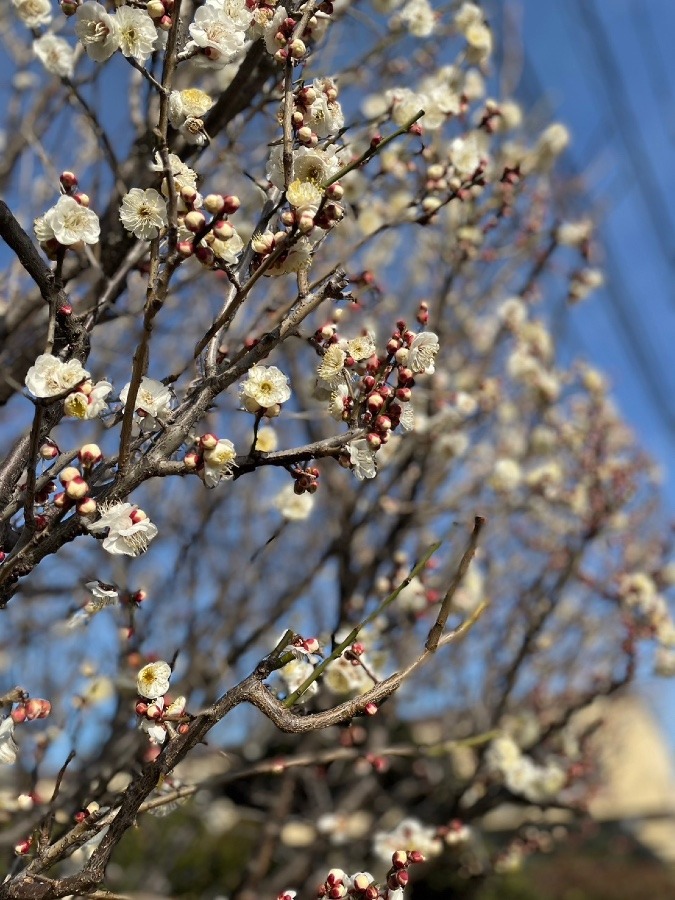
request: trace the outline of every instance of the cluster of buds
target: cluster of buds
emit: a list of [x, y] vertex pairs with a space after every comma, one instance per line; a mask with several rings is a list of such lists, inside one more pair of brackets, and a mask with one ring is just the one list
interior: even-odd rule
[[294, 480], [293, 490], [295, 494], [300, 495], [304, 493], [315, 494], [319, 487], [318, 479], [321, 471], [316, 467], [311, 467], [303, 468], [299, 466], [290, 467], [290, 472]]
[[[387, 874], [385, 884], [380, 886], [369, 872], [358, 872], [350, 876], [341, 869], [335, 868], [330, 870], [324, 882], [318, 886], [316, 897], [331, 900], [340, 900], [340, 898], [352, 898], [352, 900], [402, 900], [403, 890], [409, 882], [409, 865], [424, 862], [424, 857], [420, 852], [400, 850], [392, 854], [392, 866]], [[295, 891], [285, 891], [278, 895], [277, 900], [290, 900], [295, 897]]]
[[239, 209], [241, 202], [237, 196], [212, 193], [203, 198], [203, 209], [211, 216], [210, 221], [199, 207], [202, 203], [202, 198], [193, 187], [186, 185], [181, 188], [180, 195], [184, 209], [179, 215], [178, 226], [194, 236], [180, 240], [177, 246], [178, 252], [185, 258], [193, 255], [205, 268], [215, 268], [219, 260], [226, 261], [241, 249], [241, 241], [233, 225], [228, 221], [228, 217]]
[[19, 702], [11, 711], [11, 719], [16, 724], [20, 724], [24, 722], [47, 718], [51, 712], [51, 704], [48, 700], [39, 698], [29, 698], [27, 697]]
[[148, 14], [152, 19], [156, 27], [164, 31], [169, 31], [172, 24], [171, 14], [174, 7], [174, 0], [148, 0], [146, 7]]
[[185, 734], [189, 728], [190, 716], [185, 711], [187, 702], [185, 697], [180, 696], [173, 700], [168, 696], [169, 684], [172, 672], [170, 664], [160, 660], [147, 664], [140, 669], [137, 676], [137, 684], [138, 698], [135, 705], [136, 714], [141, 717], [140, 726], [148, 735], [151, 742], [156, 745], [162, 745], [167, 737], [172, 737], [177, 734]]
[[274, 57], [277, 62], [286, 63], [289, 58], [296, 62], [304, 58], [307, 52], [307, 48], [305, 42], [298, 37], [294, 37], [294, 33], [297, 23], [295, 19], [287, 17], [280, 23], [277, 31], [274, 37], [274, 43], [279, 49], [275, 52]]
[[[76, 466], [69, 466], [62, 470], [59, 477], [63, 490], [54, 495], [54, 506], [58, 509], [67, 509], [76, 504], [78, 515], [89, 516], [95, 512], [97, 507], [96, 502], [90, 495], [90, 486]], [[82, 469], [85, 474], [101, 461], [103, 455], [99, 446], [93, 443], [84, 445], [80, 448], [78, 456]]]
[[203, 480], [207, 487], [213, 487], [222, 480], [232, 477], [232, 470], [235, 464], [236, 452], [233, 443], [226, 439], [220, 439], [211, 433], [207, 433], [197, 439], [193, 449], [188, 452], [183, 459], [187, 469], [195, 472]]

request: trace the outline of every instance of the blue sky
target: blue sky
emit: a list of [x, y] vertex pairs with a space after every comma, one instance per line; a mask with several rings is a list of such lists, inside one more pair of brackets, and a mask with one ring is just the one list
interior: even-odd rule
[[[528, 109], [546, 109], [571, 129], [573, 141], [565, 163], [571, 173], [584, 177], [584, 192], [594, 203], [601, 222], [602, 261], [607, 285], [573, 313], [563, 335], [570, 351], [587, 357], [609, 374], [618, 404], [645, 447], [663, 468], [665, 500], [670, 517], [675, 507], [675, 474], [672, 461], [675, 444], [675, 372], [671, 363], [675, 330], [675, 71], [670, 64], [672, 36], [675, 32], [675, 4], [669, 0], [510, 0], [503, 6], [514, 75], [520, 70], [520, 95]], [[642, 680], [642, 688], [671, 739], [675, 743], [674, 688], [671, 682]]]

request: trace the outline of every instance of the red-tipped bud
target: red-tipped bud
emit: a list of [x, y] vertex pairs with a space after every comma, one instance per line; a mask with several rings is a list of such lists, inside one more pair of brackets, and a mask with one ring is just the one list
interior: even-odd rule
[[234, 235], [235, 231], [234, 227], [226, 220], [218, 220], [213, 227], [213, 233], [217, 239], [224, 241], [229, 240]]
[[141, 716], [145, 716], [147, 713], [149, 704], [144, 701], [137, 701], [135, 708], [136, 713]]
[[197, 210], [192, 210], [186, 214], [184, 218], [184, 224], [187, 229], [193, 233], [196, 233], [203, 229], [206, 223], [206, 219], [203, 213]]
[[76, 467], [70, 466], [63, 469], [58, 478], [65, 487], [69, 482], [75, 478], [81, 477], [80, 472]]
[[380, 435], [375, 432], [369, 432], [366, 436], [366, 441], [369, 447], [373, 450], [377, 450], [382, 444], [382, 439]]
[[184, 258], [188, 258], [193, 255], [195, 251], [192, 241], [184, 241], [186, 240], [178, 242], [177, 246], [177, 250], [180, 255]]
[[199, 438], [199, 445], [202, 450], [212, 450], [217, 446], [218, 442], [218, 438], [212, 433], [206, 433]]
[[210, 194], [205, 197], [203, 203], [204, 208], [212, 215], [218, 215], [223, 212], [224, 206], [224, 199], [222, 195], [213, 193], [215, 194]]
[[392, 865], [394, 868], [401, 869], [405, 867], [408, 863], [407, 852], [403, 850], [398, 850], [393, 853], [392, 858]]
[[390, 417], [385, 415], [379, 415], [375, 420], [374, 424], [376, 429], [382, 432], [390, 431], [392, 428], [392, 421]]
[[58, 307], [56, 313], [58, 317], [64, 318], [68, 318], [72, 313], [73, 308], [71, 304], [65, 303]]
[[66, 191], [70, 191], [70, 190], [78, 185], [78, 180], [75, 174], [71, 171], [68, 170], [61, 173], [60, 178], [60, 182], [63, 187]]
[[411, 400], [412, 392], [409, 387], [401, 387], [396, 390], [395, 395], [399, 402], [408, 402]]
[[364, 708], [364, 712], [366, 715], [373, 716], [378, 712], [378, 706], [373, 702], [368, 702]]
[[372, 391], [376, 383], [375, 378], [371, 375], [366, 375], [363, 379], [363, 385], [367, 391]]
[[103, 457], [102, 451], [98, 445], [93, 443], [82, 445], [78, 453], [78, 458], [83, 465], [90, 467], [99, 462]]
[[72, 500], [80, 500], [87, 496], [89, 492], [89, 484], [79, 475], [69, 480], [65, 487], [66, 495]]
[[26, 721], [27, 715], [25, 706], [23, 704], [14, 708], [11, 712], [11, 717], [15, 724], [20, 724]]
[[21, 856], [26, 855], [30, 852], [32, 844], [32, 840], [30, 837], [21, 841], [14, 846], [14, 851], [17, 856]]
[[85, 497], [81, 502], [77, 504], [77, 511], [80, 516], [89, 516], [94, 514], [97, 508], [97, 504], [94, 498], [90, 497]]
[[139, 604], [143, 602], [143, 601], [147, 599], [147, 592], [142, 589], [138, 589], [138, 590], [130, 594], [130, 599], [132, 603]]
[[58, 445], [49, 439], [40, 448], [39, 454], [42, 459], [47, 461], [55, 459], [60, 453]]
[[229, 215], [233, 214], [240, 208], [241, 204], [240, 198], [235, 195], [223, 195], [223, 207], [222, 212]]
[[368, 397], [367, 402], [367, 407], [371, 412], [376, 413], [384, 404], [384, 400], [382, 396], [378, 393], [373, 393]]

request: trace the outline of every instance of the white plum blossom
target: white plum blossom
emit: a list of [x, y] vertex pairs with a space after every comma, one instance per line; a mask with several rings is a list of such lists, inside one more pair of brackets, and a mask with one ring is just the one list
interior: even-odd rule
[[51, 354], [41, 354], [29, 369], [26, 375], [25, 382], [27, 388], [36, 398], [47, 398], [59, 395], [84, 381], [89, 375], [78, 360], [74, 359], [64, 362]]
[[147, 699], [154, 700], [165, 695], [169, 691], [170, 680], [172, 672], [171, 667], [167, 662], [159, 660], [148, 664], [140, 669], [137, 675], [137, 691], [139, 695]]
[[172, 91], [169, 98], [169, 119], [172, 126], [177, 129], [181, 129], [186, 123], [188, 119], [201, 119], [210, 110], [214, 103], [212, 99], [205, 91], [195, 88], [190, 88], [179, 91]]
[[103, 541], [103, 548], [113, 555], [125, 555], [135, 557], [146, 551], [150, 542], [158, 533], [157, 527], [148, 519], [144, 512], [137, 507], [125, 502], [101, 503], [98, 508], [100, 516], [97, 521], [88, 525], [88, 530], [95, 533], [108, 530], [108, 534]]
[[274, 498], [274, 505], [286, 521], [299, 521], [307, 519], [311, 514], [314, 504], [314, 496], [306, 491], [300, 494], [295, 492], [294, 485], [290, 484], [284, 487]]
[[475, 134], [469, 134], [462, 137], [455, 138], [450, 144], [449, 153], [450, 159], [457, 175], [464, 181], [468, 180], [472, 176], [479, 166], [481, 162], [481, 153]]
[[377, 468], [375, 459], [375, 455], [365, 439], [358, 439], [353, 441], [348, 445], [349, 449], [349, 455], [352, 469], [358, 480], [370, 479], [375, 477], [377, 473]]
[[[196, 191], [198, 179], [197, 173], [186, 164], [175, 154], [169, 152], [169, 164], [173, 178], [176, 191], [179, 192], [184, 188], [190, 188]], [[158, 152], [155, 155], [155, 161], [149, 167], [152, 172], [164, 172], [164, 166], [161, 158]], [[169, 197], [169, 190], [166, 178], [162, 181], [161, 192], [165, 197]], [[195, 208], [201, 206], [201, 198], [198, 193], [197, 200], [191, 205]]]
[[337, 92], [333, 79], [326, 78], [324, 79], [314, 79], [313, 87], [317, 95], [315, 100], [311, 104], [306, 111], [303, 118], [304, 124], [308, 125], [319, 137], [324, 138], [339, 131], [344, 125], [344, 117], [340, 103], [334, 98]]
[[375, 833], [373, 837], [373, 853], [377, 858], [386, 863], [390, 863], [393, 853], [399, 850], [416, 850], [420, 852], [428, 859], [439, 855], [443, 848], [443, 842], [437, 835], [437, 829], [433, 826], [426, 825], [412, 817], [407, 817], [399, 822], [395, 829], [389, 832], [380, 831]]
[[48, 73], [64, 78], [72, 78], [74, 70], [74, 52], [66, 40], [52, 34], [47, 33], [33, 41], [33, 51]]
[[233, 443], [226, 439], [219, 439], [213, 448], [205, 450], [203, 454], [204, 469], [203, 473], [205, 485], [210, 488], [215, 487], [220, 481], [232, 478], [232, 470], [235, 464], [236, 451]]
[[52, 18], [52, 9], [50, 0], [11, 0], [17, 15], [28, 28], [36, 28], [42, 25], [49, 24]]
[[164, 198], [154, 189], [148, 189], [132, 188], [123, 198], [119, 216], [125, 229], [131, 232], [140, 240], [150, 240], [156, 238], [162, 229], [168, 226], [167, 206]]
[[376, 353], [376, 347], [372, 335], [368, 334], [358, 336], [347, 341], [346, 348], [349, 355], [356, 361], [362, 361], [368, 359]]
[[[266, 16], [263, 21], [261, 17], [262, 9], [253, 10], [252, 13], [256, 26], [255, 30], [258, 31], [262, 30], [262, 34], [267, 52], [274, 56], [276, 52], [281, 48], [275, 37], [279, 31], [281, 25], [288, 15], [286, 8], [283, 6], [277, 6], [271, 19]], [[268, 7], [264, 7], [266, 12]]]
[[75, 27], [75, 31], [88, 56], [96, 62], [103, 62], [113, 55], [120, 45], [120, 37], [119, 28], [115, 16], [108, 13], [100, 3], [89, 0], [77, 9], [77, 21]]
[[192, 39], [185, 48], [189, 51], [201, 50], [193, 59], [197, 65], [222, 68], [238, 56], [245, 44], [245, 32], [244, 28], [221, 7], [209, 5], [200, 7], [196, 12], [194, 19], [188, 30]]
[[343, 416], [345, 409], [345, 401], [349, 396], [349, 388], [346, 383], [338, 384], [336, 389], [331, 393], [329, 401], [328, 410], [330, 416], [337, 421], [343, 421]]
[[323, 192], [315, 182], [296, 179], [288, 186], [286, 197], [290, 205], [300, 213], [307, 213], [315, 215], [321, 203]]
[[240, 385], [240, 398], [247, 411], [256, 413], [263, 409], [271, 409], [287, 401], [292, 394], [287, 376], [276, 367], [254, 366], [249, 370], [246, 381]]
[[[314, 665], [307, 660], [295, 658], [278, 670], [278, 673], [283, 680], [288, 694], [292, 693], [314, 672]], [[308, 688], [298, 699], [298, 702], [305, 702], [311, 698], [318, 690], [318, 686], [315, 680]]]
[[64, 401], [64, 408], [66, 415], [83, 420], [92, 420], [108, 409], [107, 398], [114, 388], [110, 382], [102, 380], [92, 386], [91, 383], [85, 383], [86, 390], [81, 389], [69, 395]]
[[154, 24], [147, 11], [125, 5], [119, 7], [116, 14], [116, 21], [119, 32], [119, 47], [124, 56], [133, 58], [138, 62], [142, 64], [150, 57], [154, 49], [157, 38], [157, 31]]
[[[135, 410], [141, 419], [141, 431], [146, 432], [154, 430], [161, 425], [170, 411], [173, 398], [171, 389], [158, 380], [144, 376], [140, 383], [135, 402]], [[130, 383], [127, 383], [120, 393], [120, 401], [126, 406]]]
[[439, 341], [437, 335], [432, 332], [421, 332], [415, 336], [410, 346], [407, 361], [407, 366], [415, 373], [433, 374], [435, 370], [435, 366], [434, 361], [439, 349]]
[[[319, 186], [336, 175], [341, 165], [335, 146], [331, 145], [323, 149], [317, 148], [299, 147], [293, 154], [293, 163], [292, 170], [293, 180], [297, 179], [303, 182], [312, 182]], [[268, 164], [267, 177], [279, 190], [285, 187], [283, 163], [283, 146], [275, 145], [271, 150]]]
[[400, 14], [401, 21], [403, 21], [412, 35], [419, 37], [428, 37], [433, 31], [436, 19], [433, 9], [427, 0], [410, 0], [403, 8]]
[[41, 243], [54, 239], [64, 246], [71, 246], [82, 242], [92, 245], [98, 242], [100, 235], [100, 225], [98, 217], [91, 209], [80, 204], [74, 197], [64, 195], [42, 216], [37, 218], [34, 223], [34, 228], [36, 236]]
[[16, 762], [18, 752], [18, 748], [14, 739], [14, 730], [15, 724], [11, 716], [7, 716], [0, 724], [0, 764], [10, 765]]
[[323, 385], [331, 389], [336, 388], [340, 383], [344, 381], [345, 363], [348, 353], [336, 344], [331, 344], [326, 350], [318, 367], [317, 374]]
[[408, 88], [402, 87], [385, 91], [385, 96], [391, 110], [391, 117], [395, 124], [402, 126], [420, 111], [426, 109], [427, 105], [427, 99], [425, 95], [420, 93], [416, 93]]

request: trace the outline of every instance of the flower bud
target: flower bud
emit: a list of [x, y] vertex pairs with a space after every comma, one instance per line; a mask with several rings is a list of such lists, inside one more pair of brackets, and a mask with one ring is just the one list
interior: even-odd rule
[[206, 267], [212, 267], [215, 261], [215, 255], [212, 249], [208, 247], [200, 246], [195, 249], [195, 256], [202, 265]]
[[70, 500], [64, 491], [56, 493], [53, 499], [54, 508], [61, 509], [69, 508], [71, 504]]
[[236, 212], [240, 208], [241, 202], [239, 197], [235, 195], [223, 195], [223, 207], [222, 211], [226, 214], [230, 215]]
[[224, 241], [229, 240], [235, 233], [234, 227], [226, 220], [218, 220], [213, 227], [213, 233], [217, 239]]
[[32, 839], [29, 837], [21, 841], [14, 846], [14, 851], [17, 856], [21, 856], [26, 855], [30, 852], [32, 844]]
[[202, 450], [212, 450], [217, 446], [218, 442], [218, 438], [214, 434], [210, 433], [206, 433], [199, 438], [199, 445]]
[[39, 454], [42, 459], [48, 461], [55, 459], [60, 453], [58, 446], [53, 441], [49, 440], [40, 447]]
[[378, 711], [377, 705], [373, 702], [368, 702], [364, 708], [364, 713], [370, 716], [374, 716]]
[[392, 866], [398, 869], [403, 868], [408, 864], [407, 853], [405, 850], [398, 850], [393, 853], [392, 858]]
[[374, 426], [378, 431], [383, 432], [390, 431], [392, 428], [392, 422], [389, 416], [385, 415], [380, 415], [375, 419]]
[[180, 241], [177, 245], [177, 250], [180, 255], [184, 258], [188, 258], [194, 254], [194, 246], [192, 241]]
[[163, 3], [159, 0], [149, 0], [146, 6], [146, 9], [149, 15], [153, 19], [160, 19], [164, 16], [166, 11]]
[[369, 432], [366, 436], [366, 441], [369, 447], [373, 450], [377, 450], [382, 444], [382, 439], [380, 435], [375, 432]]
[[60, 182], [64, 189], [67, 191], [78, 185], [78, 180], [76, 176], [72, 171], [67, 170], [62, 172], [60, 176]]
[[191, 470], [197, 469], [201, 460], [200, 454], [195, 451], [189, 451], [184, 458], [184, 463], [186, 467]]
[[304, 144], [308, 144], [311, 143], [313, 135], [312, 129], [306, 125], [298, 129], [297, 136], [299, 141]]
[[79, 475], [69, 480], [65, 486], [66, 495], [73, 500], [80, 500], [87, 496], [89, 492], [89, 484]]
[[96, 501], [91, 497], [85, 497], [81, 502], [77, 504], [77, 511], [80, 516], [88, 516], [92, 515], [96, 512], [97, 506]]
[[198, 210], [192, 210], [185, 215], [184, 220], [185, 227], [191, 232], [196, 233], [204, 227], [206, 223], [206, 219], [203, 213]]
[[129, 517], [133, 524], [138, 524], [148, 518], [146, 513], [141, 509], [137, 508], [132, 510]]
[[79, 471], [76, 467], [70, 466], [63, 469], [59, 476], [59, 479], [64, 486], [71, 480], [77, 477], [81, 477]]
[[94, 465], [100, 461], [103, 457], [102, 451], [98, 445], [93, 443], [82, 445], [78, 453], [78, 457], [83, 465], [89, 467]]
[[367, 407], [371, 412], [375, 412], [379, 411], [384, 404], [384, 398], [378, 393], [373, 393], [368, 397], [367, 402]]
[[26, 710], [23, 704], [14, 708], [11, 713], [11, 718], [15, 724], [20, 724], [26, 721], [27, 715]]
[[288, 45], [288, 52], [292, 58], [298, 60], [303, 58], [307, 51], [305, 43], [300, 38], [294, 38]]

